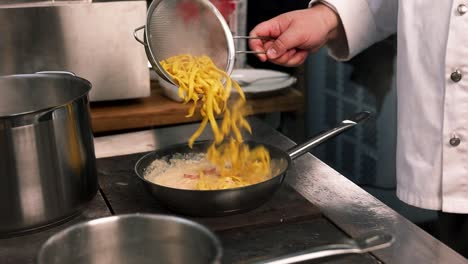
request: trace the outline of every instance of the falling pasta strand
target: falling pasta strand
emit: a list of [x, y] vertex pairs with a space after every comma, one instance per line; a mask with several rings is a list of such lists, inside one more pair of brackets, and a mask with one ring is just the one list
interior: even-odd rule
[[[225, 72], [219, 69], [208, 56], [193, 56], [189, 54], [183, 54], [171, 57], [161, 62], [161, 64], [171, 77], [176, 81], [179, 86], [178, 94], [185, 104], [192, 103], [186, 116], [191, 118], [197, 111], [197, 104], [202, 103], [198, 111], [202, 118], [201, 124], [190, 138], [188, 143], [190, 147], [201, 134], [209, 122], [212, 129], [215, 140], [207, 151], [207, 158], [219, 171], [219, 177], [215, 180], [206, 176], [203, 171], [199, 173], [200, 177], [198, 181], [197, 188], [201, 190], [210, 190], [231, 188], [244, 186], [263, 181], [271, 177], [270, 156], [268, 150], [261, 145], [251, 149], [243, 142], [242, 131], [252, 133], [251, 127], [245, 118], [246, 112], [246, 98], [240, 86]], [[229, 106], [228, 101], [233, 87], [240, 96], [233, 105]], [[223, 113], [222, 121], [219, 126], [215, 118]]]

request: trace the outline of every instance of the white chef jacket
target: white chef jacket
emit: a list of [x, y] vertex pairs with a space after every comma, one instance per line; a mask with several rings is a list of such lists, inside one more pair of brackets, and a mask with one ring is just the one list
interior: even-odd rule
[[[349, 51], [347, 55], [335, 50], [330, 50], [331, 55], [341, 60], [349, 59], [372, 44], [383, 39], [396, 32], [398, 41], [397, 52], [397, 91], [398, 113], [397, 150], [397, 195], [402, 201], [418, 207], [456, 213], [468, 213], [468, 14], [467, 10], [468, 0], [409, 0], [405, 1], [391, 0], [327, 0], [325, 4], [331, 5], [340, 16], [345, 30]], [[311, 5], [318, 0], [311, 0]]]

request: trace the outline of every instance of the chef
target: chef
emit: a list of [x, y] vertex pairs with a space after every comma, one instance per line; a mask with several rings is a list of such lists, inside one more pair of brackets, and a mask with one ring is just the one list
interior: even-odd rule
[[468, 257], [468, 170], [468, 0], [439, 1], [431, 0], [400, 1], [396, 0], [331, 0], [323, 1], [312, 0], [307, 9], [286, 13], [259, 24], [251, 31], [250, 36], [272, 37], [275, 41], [250, 40], [249, 44], [252, 50], [259, 51], [267, 50], [267, 54], [257, 54], [258, 58], [263, 61], [267, 60], [283, 66], [297, 66], [304, 62], [308, 53], [316, 51], [323, 46], [327, 46], [331, 55], [338, 60], [348, 60], [374, 43], [384, 39], [396, 32], [398, 40], [397, 55], [397, 87], [398, 109], [397, 155], [397, 196], [403, 201], [411, 205], [427, 209], [439, 210], [440, 239]]

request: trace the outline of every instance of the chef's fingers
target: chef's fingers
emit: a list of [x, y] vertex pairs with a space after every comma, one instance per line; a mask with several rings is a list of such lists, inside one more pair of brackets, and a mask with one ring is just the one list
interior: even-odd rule
[[296, 52], [297, 52], [296, 49], [291, 49], [279, 57], [275, 59], [269, 59], [269, 61], [271, 61], [273, 63], [284, 66], [287, 66], [288, 62], [289, 61], [291, 57], [293, 57]]
[[[270, 60], [274, 60], [277, 62], [284, 63], [284, 58], [286, 57], [280, 58], [285, 54], [304, 44], [308, 35], [302, 28], [294, 27], [290, 19], [290, 16], [280, 16], [264, 22], [263, 22], [258, 25], [251, 31], [250, 35], [255, 36], [268, 37], [273, 39], [265, 43], [264, 41], [257, 39], [251, 39], [249, 42], [251, 49], [255, 51], [267, 51], [266, 58]], [[263, 54], [257, 56], [264, 61], [265, 57]], [[267, 43], [271, 44], [268, 46], [264, 45]]]
[[271, 62], [282, 66], [291, 67], [295, 67], [300, 65], [304, 62], [308, 55], [308, 51], [303, 50], [299, 49], [293, 49], [284, 54], [280, 57], [276, 59], [272, 60], [270, 60]]
[[297, 52], [292, 56], [291, 57], [286, 66], [291, 67], [295, 67], [300, 65], [304, 63], [309, 53], [308, 51], [302, 50], [297, 50]]
[[[281, 33], [277, 18], [274, 18], [267, 21], [260, 23], [251, 30], [249, 36], [254, 37], [258, 37], [269, 38], [274, 39], [280, 35]], [[266, 43], [272, 42], [270, 40], [254, 39], [249, 39], [249, 46], [252, 51], [261, 52], [266, 52]], [[257, 54], [257, 57], [263, 61], [267, 61], [267, 56], [264, 54]]]
[[[266, 52], [266, 50], [264, 47], [264, 43], [259, 39], [250, 39], [249, 41], [249, 45], [251, 50], [257, 52]], [[254, 54], [263, 62], [267, 61], [267, 57], [265, 53], [256, 53], [258, 54]]]
[[291, 50], [295, 49], [301, 46], [305, 42], [304, 38], [304, 34], [296, 28], [292, 27], [289, 27], [280, 35], [273, 41], [273, 45], [267, 50], [267, 55], [268, 59], [273, 60], [277, 59], [285, 54]]

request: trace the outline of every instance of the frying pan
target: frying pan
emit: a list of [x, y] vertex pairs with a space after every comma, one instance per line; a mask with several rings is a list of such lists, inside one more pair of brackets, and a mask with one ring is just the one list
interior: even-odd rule
[[268, 180], [255, 184], [242, 187], [219, 190], [190, 190], [173, 188], [153, 183], [144, 178], [145, 171], [154, 160], [164, 158], [170, 157], [175, 154], [196, 153], [205, 153], [213, 141], [201, 141], [194, 144], [192, 149], [186, 144], [181, 144], [175, 145], [148, 153], [139, 159], [135, 166], [135, 171], [137, 176], [141, 180], [148, 191], [153, 196], [167, 208], [178, 213], [194, 216], [221, 216], [244, 212], [254, 209], [269, 200], [282, 184], [285, 178], [287, 170], [292, 164], [292, 160], [302, 155], [323, 142], [353, 127], [357, 124], [363, 122], [369, 118], [370, 113], [365, 111], [356, 114], [350, 118], [342, 121], [334, 128], [320, 134], [304, 143], [294, 147], [287, 151], [284, 151], [272, 145], [249, 141], [245, 141], [251, 148], [261, 144], [268, 149], [272, 161], [280, 164], [275, 176]]

